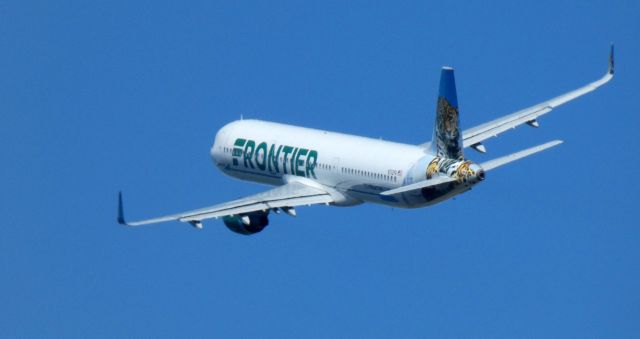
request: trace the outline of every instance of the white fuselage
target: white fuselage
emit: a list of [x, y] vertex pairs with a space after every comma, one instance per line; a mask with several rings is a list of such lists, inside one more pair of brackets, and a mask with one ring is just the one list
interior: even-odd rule
[[240, 120], [229, 123], [219, 130], [211, 150], [211, 155], [217, 167], [227, 175], [243, 180], [274, 185], [281, 185], [292, 180], [300, 180], [312, 185], [320, 185], [331, 193], [337, 206], [345, 206], [368, 202], [408, 208], [418, 207], [439, 202], [469, 189], [468, 185], [452, 185], [436, 190], [412, 192], [391, 196], [379, 195], [384, 191], [426, 179], [426, 167], [435, 157], [425, 149], [418, 146], [276, 123], [256, 120]]

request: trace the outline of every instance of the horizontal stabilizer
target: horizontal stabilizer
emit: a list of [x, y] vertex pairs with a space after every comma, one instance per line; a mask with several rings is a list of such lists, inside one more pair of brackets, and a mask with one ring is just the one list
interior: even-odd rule
[[488, 171], [509, 163], [531, 155], [561, 144], [563, 141], [559, 140], [555, 140], [550, 142], [527, 149], [505, 156], [488, 161], [479, 165], [486, 171]]
[[398, 194], [410, 191], [416, 190], [441, 184], [456, 181], [456, 179], [451, 177], [443, 176], [439, 176], [434, 178], [421, 181], [394, 189], [389, 190], [381, 192], [380, 194], [385, 196]]

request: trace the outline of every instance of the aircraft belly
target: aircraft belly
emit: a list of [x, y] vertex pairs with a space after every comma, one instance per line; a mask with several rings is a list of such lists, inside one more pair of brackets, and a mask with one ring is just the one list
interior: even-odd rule
[[452, 197], [467, 191], [471, 188], [468, 186], [455, 183], [447, 183], [437, 186], [424, 188], [415, 192], [406, 193], [402, 194], [403, 199], [407, 202], [407, 208], [416, 208], [433, 205], [439, 203]]
[[362, 202], [366, 202], [400, 207], [404, 203], [396, 197], [390, 196], [383, 196], [378, 193], [390, 189], [389, 187], [379, 185], [375, 183], [370, 183], [352, 182], [350, 183], [342, 182], [335, 187], [350, 196]]
[[347, 186], [343, 185], [342, 189], [349, 195], [357, 199], [367, 202], [401, 208], [418, 208], [436, 204], [466, 191], [471, 188], [464, 185], [460, 185], [456, 183], [447, 183], [442, 185], [438, 186], [397, 195], [391, 196], [379, 195], [380, 192], [389, 189], [387, 188], [374, 185], [362, 184]]

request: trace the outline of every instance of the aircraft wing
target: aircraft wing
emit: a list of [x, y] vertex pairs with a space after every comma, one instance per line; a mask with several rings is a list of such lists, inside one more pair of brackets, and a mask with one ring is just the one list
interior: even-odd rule
[[541, 116], [551, 111], [555, 108], [565, 103], [575, 99], [596, 89], [610, 81], [613, 77], [614, 73], [614, 50], [612, 45], [610, 51], [608, 69], [606, 74], [601, 78], [582, 87], [566, 93], [541, 103], [494, 120], [468, 129], [463, 131], [463, 143], [464, 147], [471, 147], [476, 150], [484, 153], [485, 149], [481, 142], [523, 124], [527, 123], [535, 127], [539, 126], [536, 119]]
[[121, 224], [131, 226], [138, 226], [169, 221], [175, 221], [188, 222], [197, 227], [201, 227], [202, 220], [240, 214], [279, 208], [288, 208], [303, 205], [319, 204], [323, 203], [327, 204], [334, 201], [329, 193], [319, 188], [309, 186], [299, 182], [291, 182], [267, 191], [236, 200], [208, 207], [156, 218], [132, 222], [126, 222], [124, 218], [122, 194], [119, 194], [118, 221]]

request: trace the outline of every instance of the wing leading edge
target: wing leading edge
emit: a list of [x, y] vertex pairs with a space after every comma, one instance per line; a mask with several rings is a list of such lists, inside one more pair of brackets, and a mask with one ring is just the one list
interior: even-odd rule
[[131, 222], [126, 222], [124, 216], [122, 194], [119, 194], [118, 209], [118, 223], [129, 226], [139, 226], [169, 221], [176, 221], [187, 222], [197, 227], [203, 220], [222, 217], [280, 208], [288, 208], [302, 205], [321, 204], [327, 204], [334, 201], [329, 193], [319, 188], [309, 186], [299, 182], [290, 182], [284, 185], [279, 186], [267, 191], [236, 200], [208, 207], [175, 214], [161, 217]]

